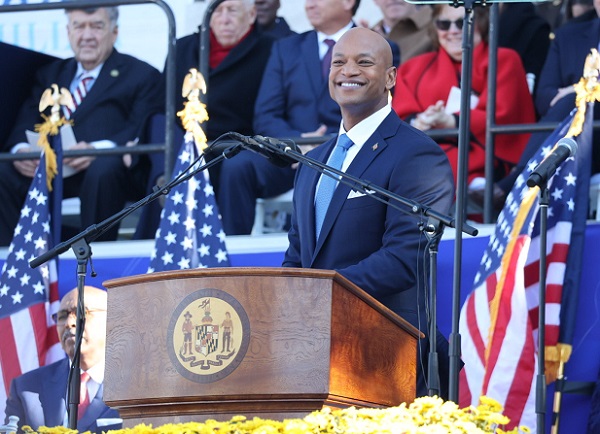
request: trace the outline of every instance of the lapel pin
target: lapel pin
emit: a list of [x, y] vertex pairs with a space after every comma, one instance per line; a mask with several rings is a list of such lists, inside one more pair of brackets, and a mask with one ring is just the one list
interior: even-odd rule
[[378, 146], [378, 143], [377, 143], [373, 145], [372, 148], [373, 151], [377, 150]]
[[114, 69], [110, 71], [110, 75], [115, 78], [119, 76], [119, 71], [116, 69]]

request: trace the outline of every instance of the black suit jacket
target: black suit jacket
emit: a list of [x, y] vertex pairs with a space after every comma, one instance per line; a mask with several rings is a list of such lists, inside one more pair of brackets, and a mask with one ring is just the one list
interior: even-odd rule
[[0, 59], [11, 59], [2, 63], [0, 70], [0, 93], [2, 96], [2, 104], [0, 104], [0, 144], [0, 150], [11, 132], [21, 106], [28, 96], [35, 79], [35, 72], [41, 67], [51, 62], [58, 60], [58, 58], [4, 43], [0, 42]]
[[544, 115], [549, 111], [551, 101], [557, 93], [558, 89], [577, 83], [583, 74], [584, 62], [591, 48], [597, 48], [600, 37], [600, 17], [596, 19], [579, 23], [568, 23], [556, 31], [556, 35], [551, 45], [539, 79], [535, 101], [537, 109], [540, 115]]
[[[35, 369], [13, 379], [11, 386], [6, 408], [6, 416], [19, 416], [19, 430], [24, 425], [30, 425], [35, 431], [41, 426], [53, 427], [62, 425], [65, 418], [67, 405], [66, 401], [67, 379], [70, 368], [68, 359], [66, 358], [52, 364]], [[103, 401], [103, 385], [101, 384], [99, 390], [81, 419], [78, 423], [78, 431], [83, 432], [87, 431], [98, 432], [121, 429], [122, 421], [117, 411], [106, 406]]]
[[[75, 136], [78, 141], [87, 141], [110, 140], [120, 145], [136, 138], [145, 120], [151, 113], [159, 111], [162, 107], [160, 73], [155, 68], [140, 60], [114, 50], [105, 62], [97, 79], [85, 98], [71, 117]], [[4, 149], [6, 151], [19, 142], [26, 142], [25, 129], [33, 130], [34, 125], [42, 121], [39, 111], [39, 102], [43, 91], [55, 83], [68, 89], [77, 69], [77, 63], [73, 57], [51, 63], [39, 70], [36, 76], [36, 82], [28, 99], [21, 108], [15, 125]]]
[[[205, 125], [204, 130], [209, 140], [213, 140], [225, 132], [234, 131], [246, 135], [253, 135], [252, 125], [254, 116], [253, 111], [261, 80], [271, 49], [273, 38], [260, 33], [255, 27], [251, 32], [235, 47], [230, 52], [216, 68], [210, 70], [207, 80], [207, 98], [206, 103], [209, 119]], [[176, 111], [182, 110], [184, 100], [181, 94], [183, 80], [190, 68], [199, 68], [200, 31], [177, 41], [176, 58]]]

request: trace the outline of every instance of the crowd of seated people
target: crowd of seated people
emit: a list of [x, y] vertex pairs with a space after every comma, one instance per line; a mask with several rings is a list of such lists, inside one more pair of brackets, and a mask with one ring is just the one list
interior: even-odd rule
[[[353, 20], [361, 0], [305, 0], [305, 7], [312, 29], [297, 35], [283, 18], [277, 16], [279, 0], [224, 0], [211, 17], [207, 110], [211, 119], [203, 126], [210, 141], [231, 130], [241, 134], [283, 137], [319, 137], [339, 132], [342, 115], [328, 92], [331, 45], [358, 24]], [[24, 133], [40, 122], [39, 103], [41, 93], [54, 82], [78, 95], [77, 103], [63, 112], [72, 122], [78, 149], [98, 149], [124, 146], [146, 138], [149, 120], [164, 112], [164, 75], [150, 65], [113, 48], [118, 34], [118, 8], [112, 7], [67, 10], [67, 32], [74, 57], [63, 60], [0, 44], [0, 58], [11, 58], [10, 68], [0, 68], [0, 82], [23, 85], [4, 94], [23, 104], [17, 112], [2, 104], [0, 115], [13, 128], [0, 130], [1, 152], [33, 152]], [[500, 10], [500, 46], [498, 53], [496, 122], [501, 124], [561, 121], [575, 105], [572, 85], [580, 79], [586, 54], [600, 41], [600, 0], [596, 9], [585, 11], [585, 1], [573, 0], [567, 22], [559, 26], [545, 20], [533, 4], [504, 4]], [[460, 114], [456, 90], [461, 86], [463, 9], [444, 5], [415, 7], [400, 0], [375, 0], [385, 17], [372, 28], [391, 39], [390, 45], [396, 53], [397, 81], [390, 104], [400, 118], [423, 131], [457, 128]], [[82, 229], [121, 210], [126, 201], [142, 197], [164, 167], [164, 158], [141, 157], [132, 165], [120, 156], [83, 156], [64, 160], [75, 173], [64, 180], [64, 196], [78, 196], [81, 201]], [[253, 226], [255, 199], [279, 194], [294, 187], [295, 168], [274, 166], [253, 153], [245, 152], [210, 171], [227, 235], [248, 234]], [[483, 181], [488, 76], [487, 9], [476, 8], [470, 140], [469, 182], [475, 190]], [[67, 359], [18, 378], [11, 387], [8, 412], [35, 426], [65, 424], [65, 402], [48, 418], [44, 403], [64, 401], [62, 389], [38, 398], [42, 377], [66, 378]], [[9, 245], [38, 159], [0, 162], [0, 246]], [[517, 174], [548, 133], [496, 136], [496, 187], [500, 205]], [[96, 372], [104, 363], [103, 357], [86, 360], [86, 351], [98, 355], [84, 344], [81, 367], [90, 373], [88, 414], [83, 413], [81, 426], [96, 432], [101, 421], [120, 425], [119, 417], [102, 403], [102, 375]], [[177, 40], [176, 89], [180, 89], [188, 68], [199, 67], [199, 32]], [[62, 345], [70, 358], [76, 292], [64, 296], [56, 321]], [[95, 331], [103, 331], [106, 309], [106, 292], [86, 286], [86, 314]], [[431, 43], [418, 51], [403, 50], [406, 39], [426, 29]], [[437, 139], [456, 173], [456, 137]], [[160, 208], [140, 221], [146, 226], [139, 236], [153, 239]], [[592, 171], [600, 172], [599, 139], [595, 134]], [[118, 235], [115, 228], [100, 239], [113, 241]], [[352, 113], [353, 101], [345, 101], [346, 112]], [[103, 350], [103, 340], [91, 343]], [[177, 110], [183, 105], [183, 97], [178, 97]], [[355, 84], [365, 86], [362, 76]], [[521, 20], [506, 19], [517, 14]], [[26, 404], [33, 395], [34, 406]]]
[[[316, 137], [336, 133], [340, 123], [339, 109], [333, 104], [327, 88], [328, 49], [349, 27], [366, 25], [388, 38], [395, 52], [399, 76], [392, 103], [399, 116], [419, 129], [456, 128], [460, 114], [455, 92], [460, 86], [463, 8], [409, 4], [402, 0], [371, 0], [382, 10], [382, 20], [374, 23], [353, 20], [361, 0], [305, 0], [305, 10], [312, 29], [296, 35], [293, 24], [278, 15], [280, 0], [226, 0], [214, 12], [210, 22], [208, 93], [206, 104], [210, 119], [203, 126], [210, 142], [229, 130], [242, 134], [281, 137]], [[70, 114], [80, 149], [122, 146], [137, 140], [157, 142], [148, 138], [148, 123], [152, 116], [164, 112], [164, 74], [135, 58], [117, 52], [114, 45], [118, 32], [118, 8], [101, 8], [82, 11], [68, 11], [67, 31], [75, 57], [67, 60], [43, 59], [51, 63], [39, 69], [11, 130], [2, 137], [2, 152], [30, 152], [24, 133], [42, 120], [36, 108], [42, 91], [54, 81], [76, 93], [83, 73], [90, 72], [93, 78], [81, 106]], [[570, 28], [590, 32], [589, 46], [597, 46], [599, 19], [589, 0], [573, 0], [553, 15], [538, 3], [500, 4], [496, 124], [533, 123], [539, 120], [560, 120], [572, 99], [568, 89], [581, 74], [583, 62], [580, 58], [564, 61], [563, 52], [574, 54]], [[80, 196], [82, 229], [121, 210], [126, 201], [138, 199], [157, 183], [165, 165], [162, 153], [136, 159], [136, 164], [126, 165], [121, 157], [81, 157], [66, 160], [77, 172], [65, 180], [65, 196]], [[296, 169], [276, 167], [260, 156], [245, 152], [212, 168], [210, 174], [227, 235], [249, 234], [253, 226], [256, 199], [276, 196], [292, 188]], [[488, 64], [487, 9], [477, 7], [471, 116], [469, 182], [475, 191], [483, 189]], [[0, 213], [0, 246], [9, 244], [37, 160], [0, 161], [5, 175], [0, 182], [0, 199], [5, 205]], [[527, 157], [547, 133], [496, 136], [495, 182], [500, 206], [506, 190], [510, 188], [517, 163]], [[176, 84], [177, 95], [188, 70], [199, 65], [200, 31], [177, 41]], [[137, 238], [153, 238], [161, 210], [157, 201], [140, 222]], [[456, 172], [457, 137], [436, 139], [446, 152]], [[103, 236], [102, 240], [115, 240], [118, 235], [116, 228]], [[101, 117], [111, 129], [93, 127]], [[563, 68], [572, 68], [568, 75], [554, 76]], [[181, 109], [184, 97], [178, 96], [175, 112]], [[443, 67], [450, 74], [433, 73]], [[561, 16], [560, 26], [554, 17]]]

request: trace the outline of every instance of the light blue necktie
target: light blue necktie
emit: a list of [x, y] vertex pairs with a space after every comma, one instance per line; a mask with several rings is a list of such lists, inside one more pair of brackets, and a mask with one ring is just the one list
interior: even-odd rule
[[[338, 182], [338, 180], [323, 174], [316, 194], [315, 201], [315, 219], [316, 239], [318, 240], [327, 210]], [[341, 134], [336, 145], [327, 164], [331, 167], [340, 170], [346, 156], [348, 149], [354, 144], [346, 134]]]

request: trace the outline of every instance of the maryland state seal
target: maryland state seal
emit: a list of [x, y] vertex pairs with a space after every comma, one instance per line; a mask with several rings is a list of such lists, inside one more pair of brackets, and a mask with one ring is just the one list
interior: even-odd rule
[[247, 314], [240, 303], [229, 294], [219, 289], [210, 288], [197, 291], [187, 296], [176, 308], [169, 323], [168, 338], [168, 347], [169, 355], [176, 369], [182, 376], [199, 383], [208, 383], [217, 381], [227, 376], [237, 368], [245, 356], [249, 344], [250, 326]]

